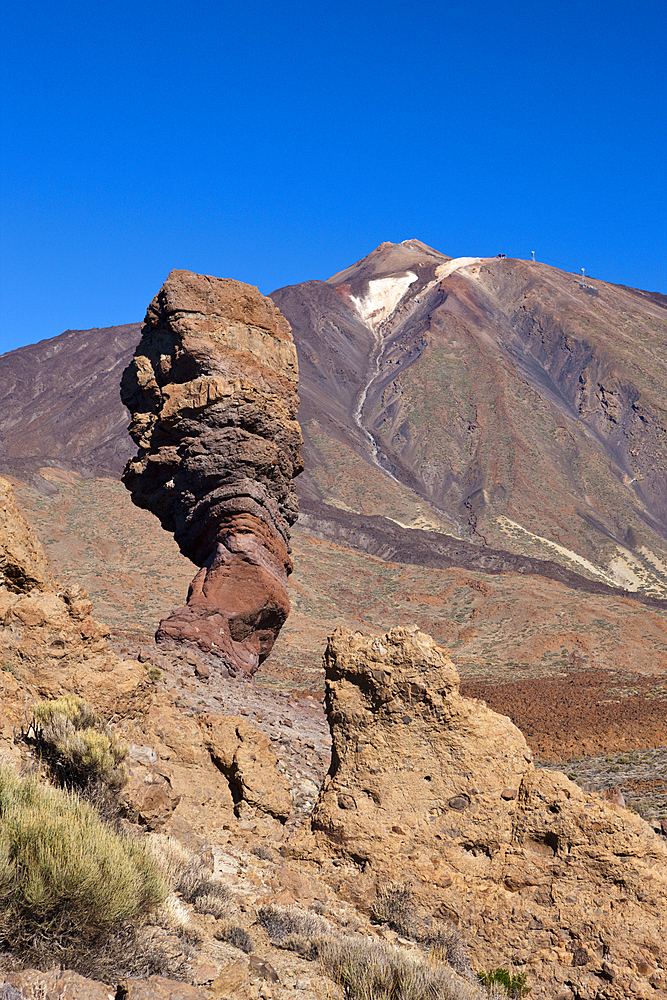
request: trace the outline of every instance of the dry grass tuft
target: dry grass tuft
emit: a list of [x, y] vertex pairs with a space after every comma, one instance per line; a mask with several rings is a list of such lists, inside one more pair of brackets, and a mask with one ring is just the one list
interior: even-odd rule
[[344, 939], [327, 939], [320, 950], [320, 959], [324, 972], [341, 987], [346, 1000], [438, 1000], [488, 1000], [488, 994], [476, 984], [460, 976], [445, 965], [426, 963], [401, 949], [395, 948], [383, 943], [369, 940], [348, 938]]
[[371, 915], [374, 922], [380, 924], [385, 924], [404, 937], [414, 939], [418, 937], [414, 896], [411, 888], [408, 884], [399, 882], [390, 882], [376, 888], [376, 900], [372, 908]]
[[271, 904], [258, 908], [257, 920], [265, 929], [273, 944], [284, 949], [294, 951], [303, 957], [311, 960], [318, 957], [321, 945], [329, 937], [336, 936], [336, 931], [327, 920], [311, 911], [303, 910], [296, 906], [279, 907]]
[[192, 905], [197, 912], [204, 914], [211, 914], [217, 918], [226, 917], [234, 907], [234, 898], [230, 889], [215, 876], [197, 854], [185, 847], [176, 840], [163, 834], [153, 833], [147, 838], [149, 847], [164, 876], [182, 900]]
[[[489, 994], [477, 983], [463, 976], [440, 960], [460, 947], [455, 931], [449, 939], [443, 931], [433, 942], [434, 954], [429, 962], [404, 950], [367, 938], [340, 933], [324, 918], [295, 906], [285, 907], [269, 905], [258, 908], [258, 921], [266, 930], [274, 945], [298, 952], [303, 958], [320, 960], [324, 972], [341, 987], [346, 1000], [438, 1000], [488, 1000]], [[469, 965], [461, 959], [466, 971]]]
[[252, 953], [255, 948], [249, 933], [246, 929], [232, 921], [219, 921], [214, 933], [215, 938], [230, 944], [248, 954]]

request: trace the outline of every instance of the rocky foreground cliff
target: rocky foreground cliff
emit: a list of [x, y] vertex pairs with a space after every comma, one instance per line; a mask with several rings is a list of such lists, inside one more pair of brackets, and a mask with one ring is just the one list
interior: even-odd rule
[[129, 432], [139, 448], [138, 456], [127, 464], [123, 479], [136, 504], [154, 512], [185, 553], [200, 569], [190, 587], [187, 603], [159, 625], [159, 641], [185, 641], [220, 656], [231, 671], [251, 676], [268, 654], [290, 610], [286, 584], [293, 565], [289, 555], [289, 532], [299, 513], [292, 480], [301, 470], [301, 434], [297, 420], [298, 363], [289, 325], [272, 302], [252, 287], [235, 281], [173, 270], [149, 307], [137, 352], [123, 376], [121, 396], [133, 415]]
[[414, 895], [413, 937], [426, 933], [435, 920], [455, 927], [467, 942], [475, 968], [512, 962], [528, 970], [535, 997], [619, 1000], [663, 996], [667, 990], [667, 848], [662, 837], [634, 813], [587, 794], [560, 773], [536, 768], [526, 740], [510, 720], [459, 694], [459, 677], [446, 651], [415, 627], [397, 628], [378, 638], [338, 629], [331, 637], [325, 654], [327, 713], [332, 735], [332, 764], [312, 816], [316, 858], [351, 859], [359, 870], [355, 878], [341, 879], [330, 866], [329, 873], [352, 898], [371, 899], [391, 882]]
[[[667, 989], [666, 935], [667, 855], [664, 840], [635, 814], [585, 793], [559, 773], [536, 769], [526, 742], [510, 720], [459, 694], [457, 674], [445, 650], [415, 628], [399, 628], [377, 638], [338, 629], [330, 638], [325, 657], [331, 762], [328, 777], [319, 705], [310, 709], [208, 671], [206, 656], [167, 644], [113, 653], [83, 591], [58, 589], [36, 538], [16, 508], [10, 487], [2, 482], [0, 538], [4, 548], [0, 594], [3, 701], [0, 729], [0, 756], [4, 767], [36, 766], [22, 736], [35, 700], [71, 692], [84, 696], [128, 743], [128, 781], [119, 797], [122, 814], [133, 829], [169, 834], [182, 851], [195, 851], [223, 884], [229, 910], [224, 919], [202, 915], [185, 901], [141, 930], [147, 948], [159, 946], [166, 965], [190, 983], [157, 976], [96, 983], [71, 973], [5, 972], [27, 997], [34, 988], [95, 1000], [120, 986], [127, 999], [288, 1000], [295, 986], [310, 1000], [337, 990], [314, 957], [348, 946], [364, 960], [403, 961], [404, 968], [437, 969], [444, 999], [482, 998], [471, 972], [503, 966], [524, 972], [536, 1000], [657, 1000]], [[197, 684], [197, 712], [180, 696]]]

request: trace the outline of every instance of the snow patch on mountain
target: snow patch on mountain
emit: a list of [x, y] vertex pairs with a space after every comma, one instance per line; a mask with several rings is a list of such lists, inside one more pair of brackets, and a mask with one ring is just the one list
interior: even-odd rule
[[376, 279], [369, 282], [368, 289], [363, 297], [349, 296], [354, 304], [365, 325], [374, 331], [384, 321], [390, 316], [409, 287], [417, 279], [417, 275], [410, 271], [402, 275]]

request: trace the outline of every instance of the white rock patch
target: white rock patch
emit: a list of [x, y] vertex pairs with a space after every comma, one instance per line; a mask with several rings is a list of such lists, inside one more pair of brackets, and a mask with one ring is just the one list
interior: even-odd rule
[[410, 284], [417, 280], [417, 275], [412, 272], [408, 272], [400, 276], [383, 278], [370, 281], [365, 295], [359, 298], [354, 296], [350, 297], [363, 321], [368, 327], [374, 330], [386, 319], [390, 316], [405, 293]]
[[437, 267], [435, 273], [438, 280], [441, 280], [460, 268], [479, 263], [484, 259], [477, 257], [459, 257], [451, 260]]

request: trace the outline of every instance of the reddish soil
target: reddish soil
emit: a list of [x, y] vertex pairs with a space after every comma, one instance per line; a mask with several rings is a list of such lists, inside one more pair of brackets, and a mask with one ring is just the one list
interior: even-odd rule
[[610, 754], [665, 745], [667, 737], [667, 689], [664, 676], [617, 675], [601, 670], [574, 671], [563, 677], [551, 679], [530, 679], [498, 684], [468, 680], [461, 687], [463, 695], [482, 699], [494, 710], [509, 716], [522, 731], [535, 754], [542, 760], [563, 762], [574, 757]]

